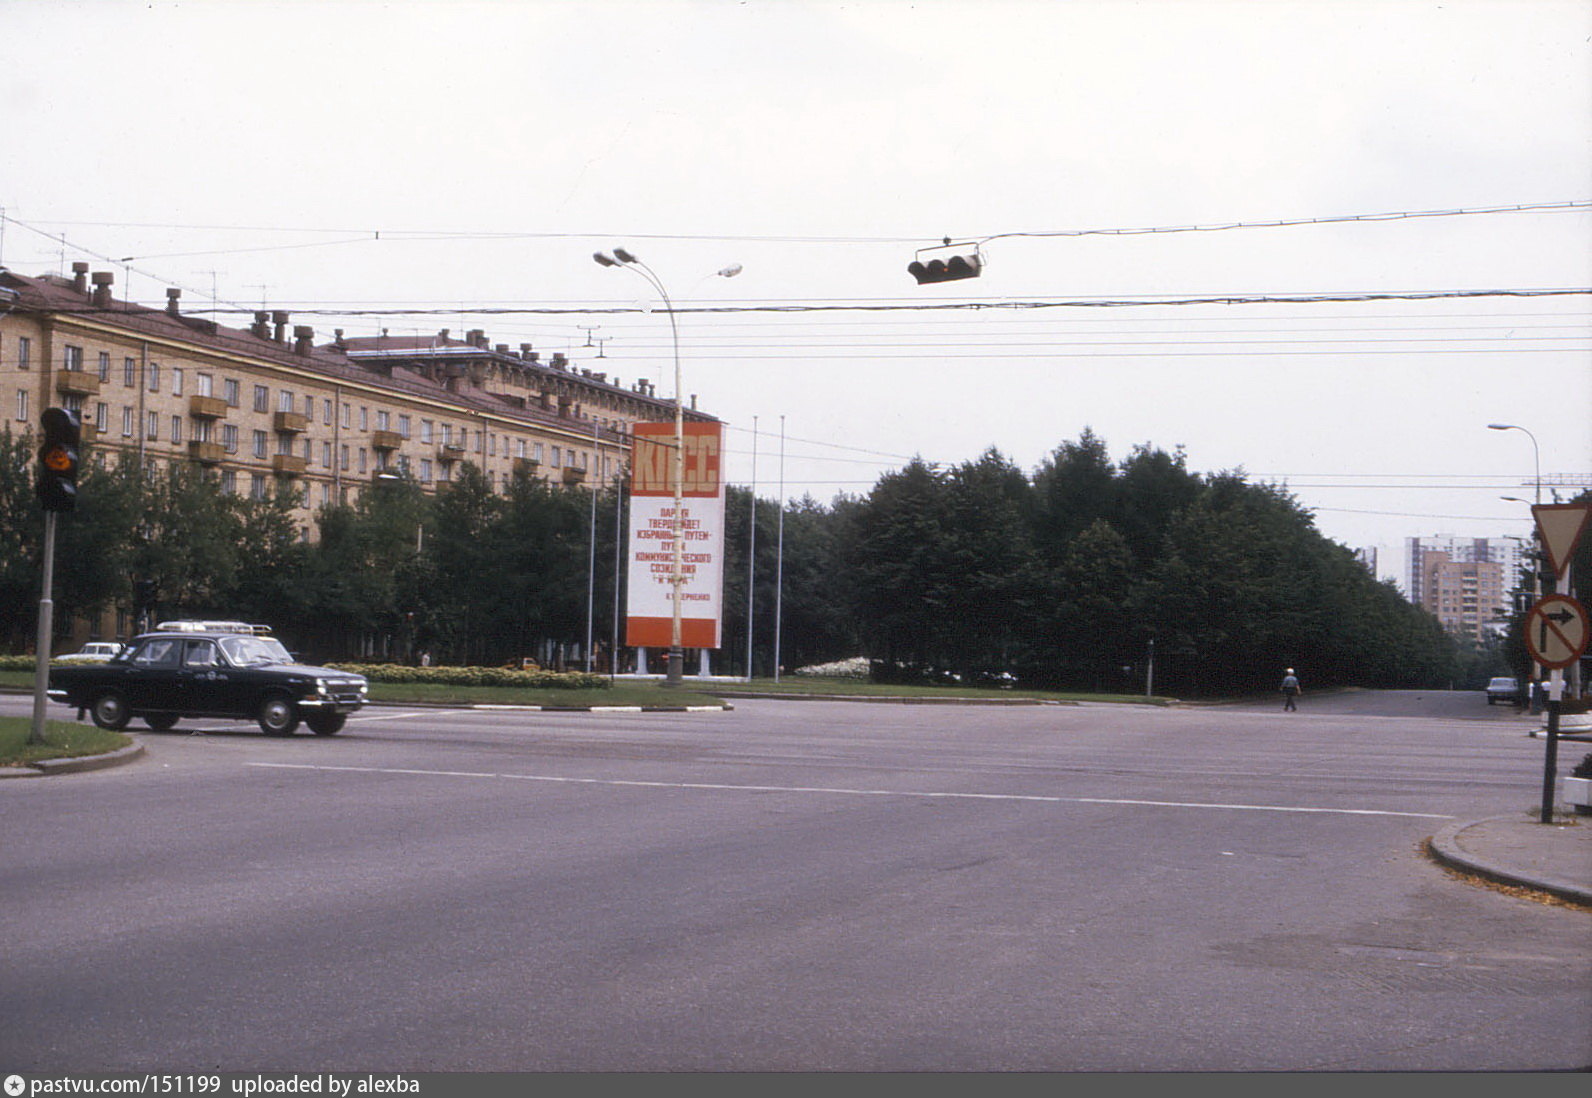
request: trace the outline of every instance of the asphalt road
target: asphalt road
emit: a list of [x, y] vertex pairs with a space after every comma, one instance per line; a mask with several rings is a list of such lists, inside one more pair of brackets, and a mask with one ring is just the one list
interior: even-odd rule
[[[840, 1070], [1522, 1070], [1592, 1066], [1592, 916], [1479, 887], [1428, 862], [1419, 844], [1451, 820], [1532, 812], [1541, 780], [1540, 747], [1523, 719], [1472, 694], [1307, 694], [1297, 715], [1269, 705], [1166, 709], [1133, 706], [957, 707], [759, 700], [714, 714], [567, 714], [369, 709], [336, 738], [269, 739], [238, 723], [142, 734], [149, 757], [117, 770], [0, 783], [0, 1018], [0, 1071]], [[27, 712], [27, 699], [5, 698], [0, 712]]]

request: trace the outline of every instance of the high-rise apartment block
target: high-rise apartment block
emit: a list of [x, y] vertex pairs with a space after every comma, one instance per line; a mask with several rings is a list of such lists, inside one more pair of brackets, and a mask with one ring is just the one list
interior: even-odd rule
[[1511, 599], [1522, 569], [1529, 565], [1528, 545], [1514, 538], [1462, 538], [1446, 535], [1406, 539], [1407, 590], [1412, 601], [1433, 613], [1450, 633], [1479, 642], [1489, 636], [1501, 633], [1512, 607]]

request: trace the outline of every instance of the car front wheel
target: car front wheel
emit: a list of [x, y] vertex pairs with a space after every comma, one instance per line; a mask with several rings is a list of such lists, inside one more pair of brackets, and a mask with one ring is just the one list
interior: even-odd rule
[[121, 694], [114, 691], [108, 691], [95, 698], [90, 708], [90, 713], [94, 724], [103, 730], [119, 731], [127, 725], [131, 715]]
[[272, 695], [263, 701], [257, 713], [257, 721], [263, 732], [273, 736], [290, 736], [295, 732], [300, 722], [294, 701], [284, 695]]

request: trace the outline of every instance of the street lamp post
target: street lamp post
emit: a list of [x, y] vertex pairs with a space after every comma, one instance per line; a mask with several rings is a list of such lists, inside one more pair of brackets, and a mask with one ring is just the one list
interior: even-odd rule
[[[671, 535], [673, 546], [670, 582], [672, 591], [671, 642], [665, 679], [665, 686], [677, 687], [681, 684], [683, 664], [681, 588], [684, 582], [683, 561], [683, 529], [682, 525], [684, 464], [683, 385], [676, 310], [660, 277], [629, 251], [615, 246], [611, 254], [595, 253], [593, 258], [600, 266], [627, 269], [644, 278], [663, 299], [671, 328], [674, 375], [674, 400], [675, 438]], [[715, 272], [718, 277], [735, 277], [742, 269], [738, 263]]]

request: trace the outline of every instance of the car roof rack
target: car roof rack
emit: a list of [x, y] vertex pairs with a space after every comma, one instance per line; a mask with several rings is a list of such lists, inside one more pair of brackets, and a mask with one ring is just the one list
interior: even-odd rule
[[219, 632], [258, 635], [266, 635], [272, 633], [271, 626], [252, 624], [236, 621], [196, 620], [182, 620], [178, 621], [161, 622], [155, 627], [159, 631], [182, 632]]

